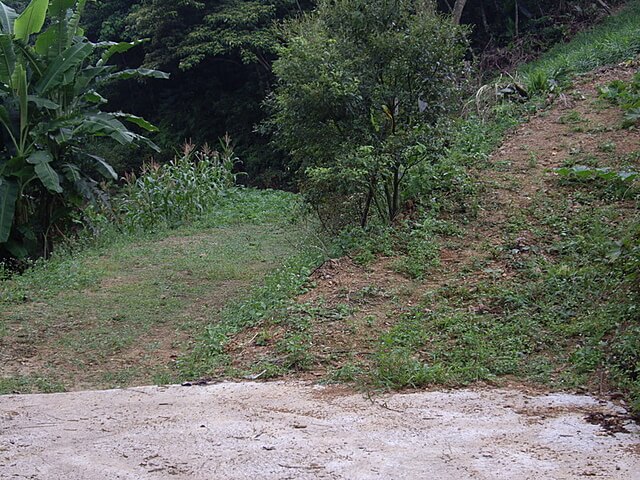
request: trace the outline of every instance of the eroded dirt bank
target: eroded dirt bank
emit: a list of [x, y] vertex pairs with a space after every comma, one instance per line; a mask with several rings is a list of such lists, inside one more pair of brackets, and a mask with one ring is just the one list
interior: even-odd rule
[[201, 479], [407, 479], [575, 479], [589, 477], [631, 480], [640, 478], [640, 429], [625, 418], [623, 409], [587, 396], [533, 393], [523, 390], [482, 389], [386, 395], [372, 398], [340, 388], [278, 382], [274, 383], [227, 383], [198, 387], [152, 387], [67, 394], [10, 396], [0, 397], [0, 478], [59, 479], [138, 479], [142, 478]]

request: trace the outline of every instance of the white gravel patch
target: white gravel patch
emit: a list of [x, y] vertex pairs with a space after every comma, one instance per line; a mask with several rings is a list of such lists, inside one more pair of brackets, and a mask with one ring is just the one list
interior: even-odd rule
[[107, 479], [423, 479], [427, 480], [506, 479], [556, 480], [593, 478], [640, 480], [640, 429], [632, 422], [625, 425], [629, 433], [608, 434], [602, 427], [585, 421], [586, 414], [595, 412], [624, 416], [624, 411], [612, 404], [589, 397], [564, 394], [540, 395], [518, 390], [494, 389], [466, 390], [383, 395], [372, 399], [340, 388], [278, 382], [272, 383], [224, 383], [200, 387], [154, 387], [44, 395], [0, 396], [0, 479]]

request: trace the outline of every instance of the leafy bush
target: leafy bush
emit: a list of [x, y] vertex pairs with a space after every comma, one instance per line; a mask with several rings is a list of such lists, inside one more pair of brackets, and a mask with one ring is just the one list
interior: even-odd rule
[[563, 181], [564, 184], [569, 184], [582, 185], [588, 188], [590, 193], [598, 193], [608, 197], [621, 199], [633, 196], [638, 193], [637, 186], [637, 181], [640, 176], [640, 173], [630, 170], [620, 170], [603, 167], [593, 167], [582, 165], [573, 165], [575, 166], [557, 168], [555, 171]]
[[640, 174], [636, 172], [628, 171], [616, 171], [606, 167], [600, 168], [594, 168], [581, 165], [577, 165], [572, 167], [562, 167], [555, 170], [560, 176], [580, 180], [600, 179], [605, 181], [629, 183], [638, 178]]
[[192, 221], [211, 211], [221, 196], [235, 184], [236, 176], [233, 172], [234, 167], [238, 160], [233, 151], [230, 137], [226, 136], [221, 142], [221, 152], [214, 151], [207, 144], [197, 150], [193, 144], [185, 143], [182, 154], [167, 164], [161, 166], [156, 163], [145, 164], [140, 175], [130, 174], [125, 177], [124, 191], [117, 203], [124, 224], [129, 230], [144, 229], [152, 229], [158, 227], [174, 227], [184, 222]]
[[399, 213], [405, 200], [405, 185], [420, 165], [431, 161], [442, 152], [448, 128], [447, 115], [455, 108], [466, 71], [463, 58], [467, 47], [463, 30], [451, 24], [450, 19], [438, 15], [431, 3], [414, 0], [401, 0], [397, 2], [353, 0], [328, 1], [321, 1], [316, 12], [291, 25], [287, 32], [288, 40], [273, 67], [278, 80], [274, 94], [267, 103], [274, 115], [267, 125], [275, 134], [276, 142], [293, 157], [292, 167], [302, 179], [302, 190], [330, 226], [340, 227], [357, 222], [364, 226], [373, 214], [386, 223], [392, 222]]
[[348, 254], [353, 260], [362, 265], [370, 264], [375, 259], [377, 255], [392, 255], [394, 252], [394, 243], [392, 227], [377, 225], [371, 225], [366, 228], [354, 227], [343, 229], [335, 239], [335, 243], [339, 254]]
[[417, 388], [428, 384], [433, 381], [432, 373], [429, 366], [413, 356], [413, 352], [405, 348], [395, 348], [393, 349], [382, 349], [376, 353], [376, 363], [373, 378], [376, 383], [385, 388]]

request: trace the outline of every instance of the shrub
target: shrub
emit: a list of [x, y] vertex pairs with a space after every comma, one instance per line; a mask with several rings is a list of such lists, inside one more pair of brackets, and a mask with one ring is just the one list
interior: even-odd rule
[[327, 223], [331, 221], [337, 228], [352, 223], [366, 224], [373, 213], [388, 224], [394, 220], [406, 198], [405, 185], [420, 165], [436, 158], [443, 151], [449, 123], [447, 116], [455, 108], [465, 72], [463, 57], [467, 48], [463, 30], [451, 24], [450, 20], [437, 14], [431, 2], [412, 0], [383, 1], [347, 0], [329, 1], [320, 1], [316, 13], [290, 25], [287, 32], [288, 40], [274, 66], [277, 82], [274, 95], [266, 102], [273, 114], [267, 125], [274, 133], [279, 146], [292, 156], [292, 168], [298, 171], [303, 191]]

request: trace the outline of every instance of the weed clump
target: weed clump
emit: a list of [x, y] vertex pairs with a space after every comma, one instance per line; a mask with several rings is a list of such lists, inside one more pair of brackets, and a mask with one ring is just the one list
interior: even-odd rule
[[625, 82], [618, 80], [613, 81], [607, 86], [601, 88], [600, 93], [601, 97], [621, 107], [624, 112], [624, 118], [623, 127], [628, 128], [640, 123], [640, 72], [637, 72], [631, 81]]

